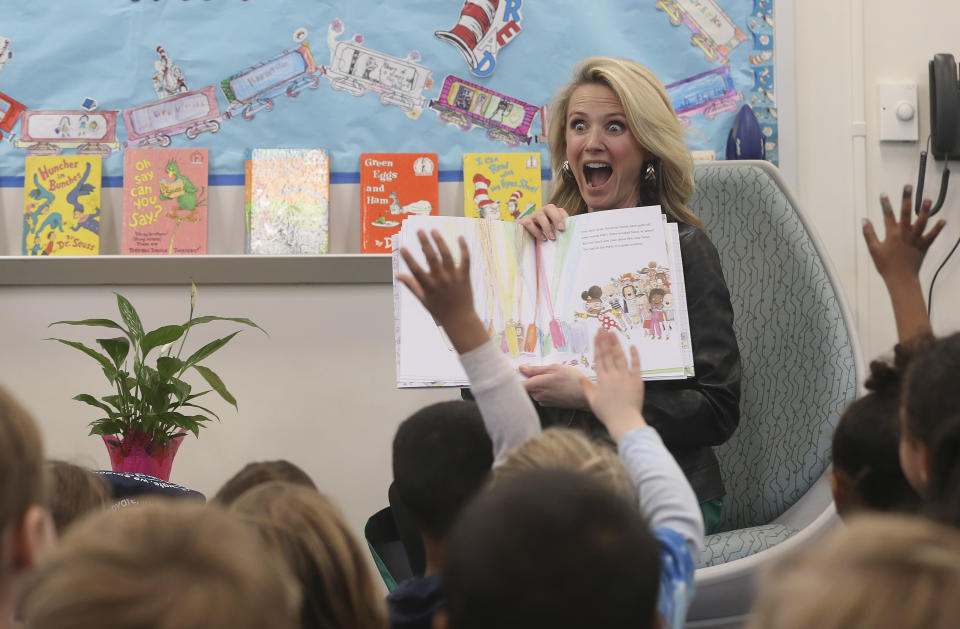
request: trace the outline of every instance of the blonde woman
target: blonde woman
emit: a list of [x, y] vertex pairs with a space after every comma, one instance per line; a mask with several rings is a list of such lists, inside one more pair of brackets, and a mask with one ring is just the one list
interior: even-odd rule
[[315, 489], [282, 481], [271, 481], [253, 487], [234, 501], [230, 509], [242, 519], [256, 528], [272, 550], [284, 559], [299, 579], [303, 589], [303, 601], [300, 626], [304, 629], [382, 629], [387, 626], [385, 604], [376, 586], [364, 552], [350, 531], [340, 510]]
[[[740, 368], [739, 350], [732, 326], [732, 307], [716, 249], [702, 229], [701, 221], [685, 206], [693, 191], [693, 162], [680, 125], [663, 85], [649, 69], [629, 59], [590, 57], [575, 68], [573, 80], [559, 92], [551, 107], [552, 116], [548, 136], [556, 187], [550, 204], [519, 221], [535, 238], [554, 239], [557, 230], [563, 230], [565, 217], [583, 213], [658, 204], [679, 229], [696, 376], [682, 381], [648, 382], [643, 413], [650, 425], [655, 427], [689, 479], [701, 505], [709, 533], [719, 522], [724, 492], [718, 461], [710, 447], [727, 441], [739, 422]], [[593, 414], [588, 411], [575, 368], [559, 365], [521, 367], [527, 391], [537, 403], [542, 425], [576, 426], [598, 435], [606, 432]], [[631, 268], [646, 261], [624, 261]]]

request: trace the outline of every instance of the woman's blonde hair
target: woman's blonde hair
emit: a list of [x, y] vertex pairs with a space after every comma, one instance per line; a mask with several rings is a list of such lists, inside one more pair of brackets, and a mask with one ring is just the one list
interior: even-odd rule
[[156, 501], [118, 511], [105, 511], [76, 522], [33, 575], [21, 600], [24, 623], [32, 629], [128, 629], [135, 626], [156, 629], [206, 629], [210, 627], [228, 627], [240, 629], [296, 629], [299, 625], [300, 587], [281, 560], [269, 552], [253, 531], [235, 517], [215, 507], [180, 501]]
[[386, 614], [383, 599], [376, 587], [364, 554], [348, 527], [342, 514], [326, 497], [314, 489], [281, 481], [272, 481], [257, 486], [242, 494], [231, 506], [231, 511], [256, 528], [274, 551], [285, 558], [290, 567], [300, 580], [304, 593], [301, 621], [303, 628], [380, 629], [386, 626]]
[[[569, 102], [575, 90], [584, 85], [596, 84], [608, 86], [617, 96], [624, 110], [627, 124], [633, 136], [645, 151], [653, 156], [656, 178], [647, 198], [637, 199], [638, 204], [660, 204], [666, 214], [679, 221], [701, 228], [702, 222], [686, 206], [694, 188], [692, 156], [684, 141], [684, 132], [662, 83], [647, 67], [628, 59], [596, 56], [585, 59], [575, 68], [572, 80], [557, 95], [551, 105], [548, 138], [555, 183], [551, 203], [563, 208], [573, 215], [587, 212], [587, 207], [574, 178], [562, 172], [562, 166], [566, 159], [566, 131]], [[644, 181], [645, 173], [639, 171], [636, 175], [638, 181]]]
[[503, 464], [495, 469], [495, 480], [525, 470], [551, 468], [572, 470], [584, 473], [598, 480], [632, 503], [636, 505], [636, 496], [626, 469], [613, 449], [607, 445], [599, 443], [589, 438], [581, 431], [569, 428], [552, 427], [529, 439], [508, 454]]
[[902, 629], [906, 627], [922, 627], [926, 629], [945, 629], [955, 627], [960, 617], [960, 531], [924, 519], [900, 515], [864, 515], [851, 518], [848, 525], [828, 538], [804, 548], [768, 570], [762, 583], [749, 629], [766, 629]]

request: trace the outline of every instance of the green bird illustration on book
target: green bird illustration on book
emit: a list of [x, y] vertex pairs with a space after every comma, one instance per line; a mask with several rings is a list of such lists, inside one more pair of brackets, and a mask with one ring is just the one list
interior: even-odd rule
[[184, 221], [198, 222], [200, 218], [195, 215], [197, 208], [206, 205], [206, 199], [204, 195], [205, 187], [198, 188], [191, 180], [181, 173], [180, 168], [176, 161], [171, 159], [166, 165], [165, 170], [168, 179], [160, 180], [161, 200], [176, 200], [178, 207], [170, 209], [167, 216], [176, 220], [171, 236], [168, 253], [173, 254], [175, 236], [180, 224]]

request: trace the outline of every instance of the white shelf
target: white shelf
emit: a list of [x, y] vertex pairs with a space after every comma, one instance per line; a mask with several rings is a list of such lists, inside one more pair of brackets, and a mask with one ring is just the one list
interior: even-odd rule
[[392, 282], [391, 256], [387, 254], [331, 254], [306, 256], [207, 255], [201, 256], [120, 256], [116, 255], [31, 257], [15, 256], [0, 256], [0, 286], [165, 285], [180, 285], [192, 282], [203, 285], [218, 284], [388, 284]]

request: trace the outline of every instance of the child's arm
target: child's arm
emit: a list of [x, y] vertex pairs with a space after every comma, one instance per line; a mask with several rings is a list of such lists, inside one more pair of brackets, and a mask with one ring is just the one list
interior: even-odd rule
[[634, 347], [630, 348], [632, 365], [628, 363], [622, 348], [614, 333], [600, 330], [595, 339], [595, 367], [598, 382], [594, 384], [585, 377], [581, 380], [585, 396], [591, 408], [618, 444], [618, 452], [629, 473], [643, 513], [649, 520], [651, 528], [666, 527], [680, 534], [686, 542], [692, 557], [697, 557], [703, 545], [704, 526], [697, 499], [684, 474], [663, 443], [655, 429], [647, 425], [641, 412], [644, 388], [638, 350]]
[[885, 238], [883, 242], [879, 241], [872, 225], [868, 219], [863, 220], [864, 237], [875, 266], [885, 283], [893, 305], [899, 341], [903, 342], [920, 335], [932, 335], [932, 329], [924, 300], [918, 273], [926, 252], [946, 223], [941, 219], [927, 233], [923, 233], [929, 218], [931, 202], [928, 198], [924, 200], [916, 222], [911, 224], [912, 214], [911, 202], [912, 186], [904, 186], [899, 223], [895, 217], [887, 194], [881, 195], [885, 229]]
[[488, 433], [494, 445], [495, 466], [501, 462], [506, 453], [540, 431], [538, 416], [511, 364], [491, 340], [474, 308], [469, 266], [470, 257], [465, 239], [461, 235], [459, 242], [461, 262], [457, 265], [439, 232], [435, 230], [431, 234], [436, 245], [436, 250], [425, 232], [419, 231], [418, 235], [428, 266], [427, 270], [422, 269], [404, 247], [401, 254], [410, 270], [410, 274], [400, 274], [396, 278], [405, 284], [444, 329], [457, 352], [471, 385], [471, 390], [479, 407]]

